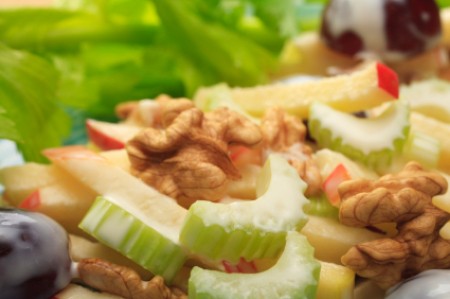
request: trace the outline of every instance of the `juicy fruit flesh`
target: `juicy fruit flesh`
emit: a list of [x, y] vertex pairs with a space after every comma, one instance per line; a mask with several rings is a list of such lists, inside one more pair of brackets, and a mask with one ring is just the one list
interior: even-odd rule
[[288, 112], [303, 119], [308, 118], [309, 110], [310, 105], [314, 102], [322, 102], [342, 111], [349, 112], [355, 112], [372, 108], [378, 106], [383, 103], [396, 99], [398, 94], [398, 78], [395, 72], [389, 68], [380, 66], [382, 65], [374, 62], [367, 65], [360, 69], [349, 74], [343, 74], [336, 76], [313, 81], [293, 84], [277, 84], [260, 86], [249, 88], [232, 88], [231, 93], [232, 99], [247, 112], [256, 116], [262, 116], [268, 108], [276, 106], [283, 108]]
[[304, 236], [294, 231], [287, 232], [285, 249], [275, 265], [265, 271], [253, 274], [229, 273], [202, 269], [198, 267], [193, 269], [189, 282], [189, 294], [190, 298], [262, 298], [315, 298], [320, 270], [320, 263], [315, 260], [313, 256], [314, 249], [311, 247]]

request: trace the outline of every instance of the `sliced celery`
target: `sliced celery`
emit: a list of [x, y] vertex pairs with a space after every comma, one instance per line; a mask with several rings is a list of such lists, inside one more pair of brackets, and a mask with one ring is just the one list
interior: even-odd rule
[[286, 241], [286, 245], [282, 254], [275, 265], [265, 271], [253, 274], [249, 274], [235, 273], [231, 274], [212, 270], [207, 270], [197, 267], [192, 270], [189, 282], [189, 298], [195, 299], [206, 298], [224, 299], [227, 298], [239, 299], [244, 298], [270, 299], [274, 298], [309, 299], [316, 298], [317, 287], [321, 264], [313, 257], [314, 249], [307, 241], [306, 237], [295, 231], [287, 232]]
[[96, 200], [80, 224], [82, 229], [106, 245], [113, 248], [153, 273], [162, 276], [169, 284], [184, 263], [186, 256], [185, 252], [179, 245], [174, 243], [127, 211], [109, 200], [105, 197], [100, 196]]
[[232, 262], [238, 261], [240, 257], [250, 260], [267, 257], [276, 257], [284, 246], [286, 232], [290, 230], [298, 230], [306, 223], [307, 217], [302, 208], [308, 201], [303, 194], [307, 185], [301, 180], [296, 171], [285, 159], [277, 155], [270, 155], [263, 169], [257, 183], [257, 193], [258, 197], [255, 201], [236, 202], [225, 204], [214, 203], [206, 201], [198, 201], [191, 206], [181, 232], [180, 237], [180, 242], [194, 253], [215, 260], [226, 260]]
[[397, 101], [388, 104], [388, 107], [378, 116], [371, 118], [359, 118], [353, 115], [336, 110], [322, 103], [317, 102], [311, 105], [309, 124], [310, 135], [317, 141], [320, 147], [327, 148], [340, 152], [351, 158], [361, 162], [374, 169], [386, 167], [391, 163], [394, 155], [400, 153], [403, 149], [410, 128], [409, 119], [409, 107], [407, 103], [403, 101]]

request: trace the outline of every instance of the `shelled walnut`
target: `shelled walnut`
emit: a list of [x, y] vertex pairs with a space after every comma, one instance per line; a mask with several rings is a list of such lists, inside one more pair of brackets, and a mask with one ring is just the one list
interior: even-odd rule
[[375, 181], [371, 181], [363, 179], [352, 180], [341, 183], [338, 190], [342, 200], [340, 208], [340, 221], [345, 225], [361, 227], [384, 223], [395, 222], [397, 226], [398, 234], [391, 238], [384, 238], [359, 244], [351, 248], [341, 259], [342, 263], [356, 272], [360, 276], [372, 279], [381, 287], [386, 289], [407, 278], [427, 269], [450, 268], [450, 241], [440, 237], [439, 233], [440, 229], [450, 218], [450, 214], [434, 206], [431, 201], [433, 196], [447, 192], [447, 181], [441, 175], [425, 170], [416, 162], [409, 162], [399, 174], [386, 175]]
[[154, 276], [150, 281], [143, 281], [137, 273], [126, 267], [118, 265], [97, 258], [81, 259], [77, 265], [78, 276], [82, 282], [93, 288], [128, 299], [145, 299], [149, 298], [156, 299], [187, 299], [187, 295], [179, 289], [166, 286], [163, 278], [159, 276]]
[[307, 131], [306, 127], [301, 120], [287, 113], [281, 108], [273, 107], [275, 108], [268, 109], [261, 122], [261, 128], [264, 138], [263, 144], [267, 152], [275, 151], [282, 154], [297, 171], [300, 177], [307, 183], [308, 187], [306, 191], [307, 195], [317, 194], [321, 192], [321, 188], [322, 180], [319, 169], [312, 157], [313, 152], [310, 146], [306, 144], [305, 140]]
[[188, 207], [194, 200], [201, 199], [216, 201], [220, 199], [226, 194], [228, 181], [240, 178], [239, 172], [233, 164], [228, 154], [228, 145], [236, 143], [248, 146], [252, 146], [259, 143], [262, 137], [259, 127], [240, 114], [226, 108], [221, 108], [204, 114], [200, 109], [192, 107], [174, 114], [163, 114], [170, 118], [161, 123], [169, 125], [160, 127], [147, 127], [127, 143], [127, 150], [132, 168], [132, 173], [160, 191], [178, 200], [181, 205]]

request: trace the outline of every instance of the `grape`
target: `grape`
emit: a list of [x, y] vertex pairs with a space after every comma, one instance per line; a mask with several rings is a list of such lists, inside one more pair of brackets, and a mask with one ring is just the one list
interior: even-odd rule
[[51, 219], [42, 214], [14, 209], [0, 208], [0, 299], [30, 299], [47, 299], [66, 286], [71, 281], [71, 261], [68, 249], [68, 237], [64, 229]]
[[419, 54], [436, 45], [439, 41], [442, 29], [438, 7], [434, 0], [384, 0], [372, 1], [350, 0], [331, 0], [325, 9], [322, 20], [321, 35], [326, 44], [331, 48], [341, 53], [352, 56], [368, 53], [374, 54], [387, 61], [395, 61]]

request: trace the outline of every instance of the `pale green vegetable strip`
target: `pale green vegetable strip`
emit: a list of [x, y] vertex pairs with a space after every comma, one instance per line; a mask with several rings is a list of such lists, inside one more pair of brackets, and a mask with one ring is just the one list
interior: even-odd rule
[[314, 249], [307, 241], [306, 237], [295, 231], [287, 232], [285, 249], [275, 265], [267, 270], [254, 274], [248, 274], [234, 273], [232, 274], [195, 267], [191, 273], [189, 281], [189, 298], [196, 299], [212, 298], [219, 299], [233, 298], [234, 299], [270, 299], [274, 298], [307, 299], [315, 299], [320, 270], [320, 263], [313, 257]]

